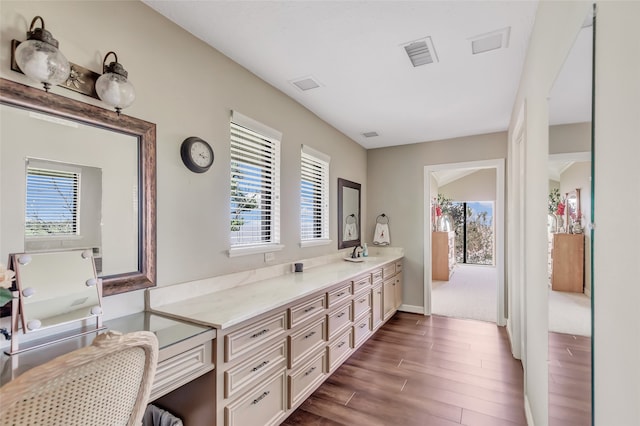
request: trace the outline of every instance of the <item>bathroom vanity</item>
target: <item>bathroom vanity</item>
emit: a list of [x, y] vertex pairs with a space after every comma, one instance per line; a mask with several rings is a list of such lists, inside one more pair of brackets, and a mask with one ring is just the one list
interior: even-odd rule
[[402, 295], [402, 253], [391, 252], [385, 255], [367, 258], [363, 263], [346, 262], [334, 256], [332, 261], [314, 266], [305, 264], [303, 273], [278, 273], [277, 268], [249, 271], [203, 282], [194, 282], [146, 290], [148, 307], [151, 311], [215, 328], [217, 337], [213, 343], [213, 361], [215, 365], [215, 392], [211, 392], [211, 403], [215, 408], [217, 426], [278, 425], [316, 389], [398, 309]]

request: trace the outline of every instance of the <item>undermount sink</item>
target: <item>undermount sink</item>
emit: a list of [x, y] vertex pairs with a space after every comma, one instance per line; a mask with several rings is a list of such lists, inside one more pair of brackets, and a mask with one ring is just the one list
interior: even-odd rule
[[363, 257], [353, 258], [349, 257], [345, 257], [344, 260], [350, 262], [364, 262], [365, 258]]

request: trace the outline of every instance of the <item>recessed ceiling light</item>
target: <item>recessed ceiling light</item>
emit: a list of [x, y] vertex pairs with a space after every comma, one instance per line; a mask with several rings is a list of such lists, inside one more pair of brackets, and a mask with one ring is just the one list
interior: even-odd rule
[[510, 26], [502, 29], [480, 35], [470, 39], [473, 54], [478, 54], [494, 50], [508, 47], [510, 31]]
[[290, 83], [297, 87], [300, 91], [306, 91], [317, 88], [321, 87], [321, 85], [313, 76], [304, 77], [299, 79], [291, 80]]
[[379, 135], [377, 132], [373, 131], [368, 131], [370, 132], [366, 132], [362, 133], [363, 136], [367, 138], [374, 137], [380, 136]]
[[436, 62], [438, 62], [438, 58], [430, 36], [422, 39], [416, 40], [402, 45], [410, 60], [413, 66], [416, 67]]

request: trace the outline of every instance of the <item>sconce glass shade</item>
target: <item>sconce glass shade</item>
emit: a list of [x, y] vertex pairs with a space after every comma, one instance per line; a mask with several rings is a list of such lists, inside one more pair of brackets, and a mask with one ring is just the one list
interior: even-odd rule
[[[51, 33], [44, 29], [44, 21], [38, 16], [33, 19], [31, 26], [31, 30], [27, 32], [27, 40], [19, 44], [15, 52], [15, 58], [18, 65], [24, 74], [32, 79], [43, 83], [45, 90], [48, 91], [51, 86], [59, 84], [67, 80], [70, 73], [70, 65], [68, 61], [58, 49], [58, 41], [52, 37]], [[42, 23], [42, 28], [32, 28], [38, 18]]]
[[133, 86], [127, 79], [128, 75], [127, 71], [117, 61], [117, 57], [114, 52], [109, 52], [105, 57], [105, 63], [107, 58], [111, 53], [116, 57], [116, 61], [104, 66], [104, 74], [98, 78], [95, 85], [96, 91], [102, 101], [115, 108], [118, 113], [123, 109], [131, 105], [135, 99], [135, 90]]

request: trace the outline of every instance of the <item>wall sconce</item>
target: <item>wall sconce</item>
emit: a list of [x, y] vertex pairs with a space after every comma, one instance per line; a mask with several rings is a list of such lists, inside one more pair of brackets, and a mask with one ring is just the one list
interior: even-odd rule
[[[31, 22], [30, 29], [27, 33], [27, 40], [19, 44], [15, 51], [15, 60], [22, 71], [30, 78], [39, 82], [43, 83], [45, 91], [48, 91], [51, 86], [59, 84], [67, 80], [70, 74], [70, 65], [68, 61], [58, 49], [58, 40], [54, 39], [50, 32], [46, 30], [44, 21], [40, 16], [36, 16]], [[39, 19], [41, 23], [41, 28], [34, 28], [34, 26]]]
[[[103, 62], [103, 74], [97, 80], [95, 84], [96, 91], [100, 99], [114, 108], [119, 115], [121, 110], [131, 105], [135, 99], [135, 91], [133, 85], [127, 80], [128, 74], [122, 65], [118, 61], [116, 53], [112, 51], [105, 55]], [[107, 59], [111, 54], [116, 60], [106, 65]]]

